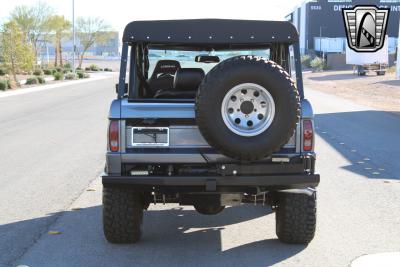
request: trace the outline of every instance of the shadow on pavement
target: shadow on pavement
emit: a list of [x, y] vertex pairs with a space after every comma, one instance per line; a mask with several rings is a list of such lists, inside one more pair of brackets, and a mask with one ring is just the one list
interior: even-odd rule
[[400, 80], [387, 80], [383, 81], [380, 81], [375, 83], [382, 84], [393, 86], [400, 86]]
[[[104, 237], [101, 224], [101, 206], [86, 208], [76, 211], [65, 211], [51, 230], [61, 231], [61, 235], [44, 235], [18, 264], [24, 264], [30, 266], [230, 266], [268, 266], [289, 258], [303, 250], [307, 246], [282, 244], [276, 239], [263, 239], [263, 235], [275, 233], [274, 226], [271, 230], [266, 224], [265, 227], [252, 229], [247, 224], [243, 227], [234, 225], [255, 219], [267, 220], [263, 217], [272, 213], [270, 209], [262, 206], [244, 205], [237, 207], [226, 208], [222, 213], [214, 216], [202, 215], [193, 210], [184, 209], [178, 206], [171, 209], [166, 209], [167, 206], [157, 205], [158, 210], [152, 210], [145, 211], [144, 220], [144, 233], [142, 239], [139, 243], [131, 245], [117, 245], [109, 244]], [[13, 225], [32, 224], [42, 219], [41, 218], [13, 223]], [[222, 240], [225, 228], [230, 225], [235, 228], [230, 230]], [[2, 225], [0, 231], [1, 232], [9, 225]]]
[[[315, 115], [317, 133], [337, 151], [347, 159], [352, 164], [342, 167], [345, 169], [372, 179], [400, 179], [400, 166], [396, 163], [400, 161], [400, 145], [398, 145], [400, 134], [400, 117], [394, 112], [390, 112], [370, 110], [362, 111], [319, 114]], [[318, 154], [318, 144], [316, 148]]]
[[345, 80], [349, 79], [353, 80], [359, 78], [364, 78], [367, 76], [361, 77], [356, 75], [349, 72], [350, 73], [338, 74], [327, 74], [322, 76], [312, 77], [307, 78], [314, 81], [328, 81], [341, 80]]

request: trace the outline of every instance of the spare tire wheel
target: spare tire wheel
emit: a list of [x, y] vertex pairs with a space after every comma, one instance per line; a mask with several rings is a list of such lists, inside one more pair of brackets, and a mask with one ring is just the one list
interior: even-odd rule
[[238, 56], [226, 60], [217, 65], [206, 75], [199, 88], [196, 100], [196, 120], [200, 131], [208, 143], [221, 153], [229, 157], [245, 161], [257, 160], [270, 155], [285, 145], [293, 134], [300, 116], [300, 103], [298, 91], [288, 73], [280, 66], [274, 62], [259, 57], [249, 56]]

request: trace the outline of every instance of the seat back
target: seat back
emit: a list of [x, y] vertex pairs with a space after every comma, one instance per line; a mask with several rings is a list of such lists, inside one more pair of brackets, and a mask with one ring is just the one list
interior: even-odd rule
[[173, 76], [180, 67], [180, 63], [178, 61], [172, 60], [159, 60], [156, 65], [154, 70], [150, 78], [147, 82], [149, 86], [150, 93], [154, 95], [157, 91], [162, 90], [166, 90], [171, 89], [173, 88], [173, 84], [174, 78]]
[[203, 69], [199, 68], [181, 68], [176, 71], [173, 84], [173, 87], [175, 91], [197, 91], [198, 88], [205, 76], [205, 73]]
[[203, 70], [199, 68], [181, 68], [176, 71], [173, 83], [173, 89], [165, 90], [158, 90], [154, 97], [157, 98], [182, 99], [191, 99], [195, 98], [198, 88], [205, 76], [205, 74]]

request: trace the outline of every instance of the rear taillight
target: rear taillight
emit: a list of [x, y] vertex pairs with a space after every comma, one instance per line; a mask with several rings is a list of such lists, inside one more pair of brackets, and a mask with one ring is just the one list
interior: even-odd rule
[[311, 151], [313, 148], [313, 143], [314, 137], [312, 121], [310, 120], [303, 120], [303, 150], [306, 151]]
[[108, 138], [109, 147], [110, 151], [115, 152], [119, 151], [119, 122], [117, 121], [111, 121], [109, 125], [109, 129]]

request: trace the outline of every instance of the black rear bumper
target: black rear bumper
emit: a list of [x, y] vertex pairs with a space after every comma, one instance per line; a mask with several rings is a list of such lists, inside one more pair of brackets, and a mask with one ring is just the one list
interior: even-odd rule
[[218, 191], [219, 188], [232, 187], [260, 187], [278, 189], [287, 189], [300, 188], [315, 187], [319, 184], [320, 178], [319, 174], [309, 174], [306, 173], [302, 174], [264, 175], [248, 176], [250, 175], [241, 176], [116, 176], [105, 174], [102, 175], [102, 179], [103, 185], [131, 185], [137, 187], [202, 187], [204, 191]]

